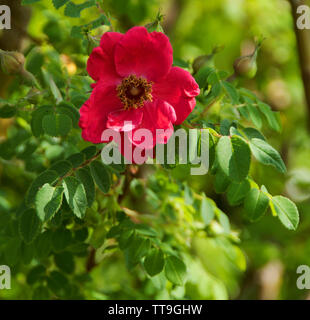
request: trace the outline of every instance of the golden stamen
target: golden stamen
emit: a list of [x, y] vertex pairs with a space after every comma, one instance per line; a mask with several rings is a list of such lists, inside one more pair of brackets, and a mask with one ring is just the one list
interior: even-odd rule
[[146, 101], [152, 101], [152, 82], [149, 82], [145, 79], [141, 77], [138, 78], [136, 75], [130, 75], [130, 76], [122, 80], [121, 84], [117, 88], [118, 96], [122, 102], [125, 110], [132, 108], [136, 109], [142, 107]]

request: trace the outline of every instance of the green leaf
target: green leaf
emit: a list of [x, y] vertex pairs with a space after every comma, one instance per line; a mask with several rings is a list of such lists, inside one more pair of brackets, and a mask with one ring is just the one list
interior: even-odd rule
[[212, 202], [204, 196], [203, 197], [201, 201], [200, 212], [202, 219], [204, 222], [206, 226], [210, 224], [214, 217], [214, 210]]
[[12, 107], [8, 105], [6, 105], [0, 108], [0, 118], [11, 118], [15, 116], [16, 112], [17, 111], [15, 107]]
[[54, 257], [55, 263], [58, 268], [64, 272], [69, 274], [73, 273], [75, 268], [75, 264], [73, 255], [69, 252], [61, 252], [63, 253], [56, 254]]
[[66, 229], [59, 229], [57, 230], [51, 234], [52, 246], [55, 252], [62, 252], [67, 249], [67, 248], [72, 242], [72, 236], [70, 231]]
[[270, 127], [276, 131], [279, 132], [281, 131], [281, 123], [279, 117], [279, 113], [277, 112], [273, 112], [270, 107], [270, 106], [264, 103], [259, 101], [258, 103], [258, 107], [260, 111], [264, 114]]
[[73, 168], [71, 163], [69, 161], [65, 160], [60, 160], [53, 164], [49, 169], [57, 172], [59, 176], [64, 176], [66, 174]]
[[149, 251], [151, 246], [150, 240], [139, 236], [134, 235], [128, 240], [130, 245], [126, 248], [125, 253], [126, 259], [129, 266], [133, 266], [137, 264]]
[[63, 101], [63, 98], [60, 91], [57, 86], [53, 79], [52, 75], [44, 69], [42, 69], [42, 73], [46, 84], [50, 89], [51, 92], [55, 99], [56, 103]]
[[57, 271], [52, 271], [50, 275], [47, 279], [48, 288], [57, 296], [63, 298], [65, 298], [69, 293], [70, 295], [70, 288], [68, 279], [61, 273]]
[[224, 232], [228, 234], [229, 232], [230, 234], [230, 224], [228, 216], [220, 210], [218, 208], [217, 211], [218, 220], [220, 224], [223, 228]]
[[262, 191], [255, 188], [254, 188], [250, 190], [246, 196], [244, 203], [244, 207], [246, 216], [247, 219], [253, 222], [258, 220], [263, 216], [267, 209], [269, 204], [269, 199], [266, 194]]
[[45, 133], [51, 136], [66, 136], [70, 131], [72, 127], [72, 122], [70, 118], [66, 115], [62, 114], [63, 115], [54, 114], [45, 115], [42, 121], [42, 126]]
[[92, 158], [97, 154], [97, 150], [96, 146], [91, 146], [87, 147], [80, 152], [85, 155], [85, 160], [88, 160]]
[[88, 170], [84, 168], [80, 169], [76, 172], [76, 174], [77, 178], [81, 181], [84, 186], [86, 193], [87, 200], [88, 204], [88, 207], [91, 207], [95, 199], [95, 185], [92, 177]]
[[226, 81], [222, 81], [222, 84], [225, 90], [231, 99], [233, 104], [235, 105], [239, 103], [239, 95], [236, 89], [231, 83]]
[[57, 213], [61, 206], [63, 198], [64, 189], [61, 187], [53, 187], [48, 184], [45, 184], [38, 192], [36, 196], [36, 208], [39, 219], [44, 222], [50, 219]]
[[53, 4], [56, 9], [58, 9], [67, 3], [69, 0], [52, 0]]
[[159, 249], [154, 248], [149, 252], [145, 258], [144, 262], [144, 266], [148, 274], [152, 277], [159, 273], [163, 270], [165, 262], [163, 252]]
[[227, 192], [227, 197], [228, 201], [231, 206], [235, 206], [240, 205], [247, 194], [250, 190], [250, 184], [248, 180], [246, 180], [240, 183], [238, 183], [234, 182], [229, 185]]
[[76, 168], [82, 165], [85, 160], [85, 154], [83, 153], [77, 153], [73, 154], [67, 158], [67, 162], [68, 160], [71, 164], [73, 168]]
[[262, 127], [262, 120], [261, 115], [258, 109], [254, 106], [250, 104], [249, 103], [246, 107], [250, 117], [253, 123], [257, 128], [261, 129]]
[[203, 66], [203, 67], [199, 69], [199, 70], [195, 75], [195, 79], [199, 86], [199, 88], [205, 88], [207, 84], [207, 79], [211, 72], [213, 72], [215, 71], [211, 68], [207, 66]]
[[230, 183], [230, 181], [227, 176], [228, 175], [224, 174], [221, 170], [218, 170], [216, 174], [214, 184], [215, 192], [221, 194], [219, 193], [224, 193], [227, 189]]
[[111, 184], [111, 177], [109, 172], [105, 165], [98, 161], [93, 161], [90, 165], [91, 173], [96, 183], [102, 192], [106, 193], [109, 191]]
[[43, 265], [38, 265], [30, 270], [30, 271], [27, 275], [27, 282], [29, 285], [33, 285], [37, 282], [41, 280], [42, 280], [43, 276], [45, 275], [46, 269]]
[[17, 264], [21, 257], [21, 240], [19, 239], [14, 238], [10, 238], [6, 244], [4, 251], [4, 257], [6, 262], [9, 266], [13, 266]]
[[68, 177], [64, 179], [63, 184], [66, 199], [69, 205], [73, 212], [77, 217], [82, 219], [85, 215], [87, 206], [87, 198], [85, 189], [82, 183], [77, 179], [73, 177]]
[[295, 204], [289, 199], [285, 197], [281, 196], [276, 196], [271, 199], [274, 206], [276, 212], [280, 220], [285, 227], [290, 230], [296, 230], [297, 227], [299, 223], [299, 215], [298, 210]]
[[78, 124], [80, 116], [80, 115], [77, 109], [71, 104], [63, 101], [64, 102], [60, 102], [56, 107], [56, 112], [60, 115], [64, 115], [70, 118], [72, 122], [72, 124], [74, 128], [78, 128], [79, 127]]
[[49, 105], [45, 105], [38, 108], [32, 113], [31, 126], [32, 131], [34, 136], [37, 137], [44, 134], [44, 131], [42, 126], [42, 122], [43, 118], [47, 115], [53, 114], [53, 107]]
[[49, 230], [40, 234], [37, 238], [35, 242], [35, 246], [36, 256], [40, 259], [42, 259], [47, 258], [51, 250], [52, 243], [51, 241], [53, 234], [50, 230]]
[[47, 183], [52, 184], [57, 181], [58, 177], [58, 173], [56, 171], [48, 170], [40, 174], [32, 183], [27, 193], [26, 198], [26, 202], [28, 205], [32, 205], [35, 201], [36, 195], [39, 190], [43, 185]]
[[270, 165], [274, 167], [280, 171], [280, 172], [285, 173], [286, 171], [286, 167], [280, 155], [277, 150], [276, 150], [265, 141], [260, 139], [254, 138], [250, 140], [250, 147], [253, 154], [256, 159], [260, 162], [266, 165]]
[[38, 235], [40, 231], [41, 225], [41, 223], [34, 209], [29, 209], [25, 211], [24, 211], [19, 220], [19, 232], [23, 241], [27, 244], [29, 244], [33, 242]]
[[178, 285], [182, 285], [186, 274], [186, 267], [182, 260], [181, 260], [171, 255], [166, 258], [165, 265], [165, 274], [168, 280], [172, 282], [173, 284]]
[[69, 17], [73, 17], [77, 18], [81, 16], [80, 15], [81, 11], [87, 8], [89, 8], [96, 5], [96, 1], [94, 0], [89, 0], [81, 4], [74, 4], [74, 3], [70, 1], [67, 5], [65, 9], [64, 14]]
[[251, 140], [251, 139], [255, 138], [263, 140], [265, 140], [265, 138], [258, 130], [254, 128], [248, 127], [249, 128], [244, 128], [243, 131], [245, 134], [247, 138], [247, 139]]
[[216, 148], [216, 152], [219, 165], [223, 172], [232, 180], [240, 182], [246, 178], [248, 174], [250, 166], [251, 155], [249, 146], [243, 139], [238, 136], [229, 137], [227, 136], [222, 136], [219, 141]]

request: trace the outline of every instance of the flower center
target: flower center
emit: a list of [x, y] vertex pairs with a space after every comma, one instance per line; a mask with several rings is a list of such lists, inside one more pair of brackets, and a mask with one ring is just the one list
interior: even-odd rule
[[141, 77], [137, 77], [136, 75], [130, 75], [130, 76], [122, 80], [121, 84], [117, 86], [117, 90], [118, 96], [122, 102], [125, 110], [131, 109], [132, 108], [136, 109], [142, 107], [146, 101], [152, 101], [152, 82], [149, 82], [145, 79]]

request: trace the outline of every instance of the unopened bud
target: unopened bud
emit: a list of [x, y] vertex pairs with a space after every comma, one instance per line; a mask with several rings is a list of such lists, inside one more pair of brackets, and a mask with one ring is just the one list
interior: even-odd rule
[[264, 39], [260, 39], [260, 40], [256, 42], [256, 46], [254, 51], [252, 54], [240, 57], [235, 60], [233, 67], [234, 67], [235, 75], [251, 79], [252, 78], [256, 75], [257, 71], [257, 55], [262, 43]]
[[221, 51], [223, 48], [223, 46], [216, 46], [209, 55], [202, 55], [197, 57], [194, 61], [192, 65], [193, 67], [194, 74], [198, 72], [203, 66], [207, 65], [211, 67], [214, 67], [214, 64], [213, 59], [214, 55]]
[[13, 51], [6, 51], [0, 50], [1, 67], [4, 72], [8, 74], [13, 75], [21, 73], [24, 67], [25, 59], [24, 55], [21, 53]]
[[245, 57], [241, 57], [235, 60], [234, 65], [234, 70], [236, 74], [237, 75], [243, 77], [250, 78], [250, 79], [254, 77], [256, 74], [257, 70], [257, 66], [256, 59], [252, 59], [254, 58], [251, 56], [243, 56]]

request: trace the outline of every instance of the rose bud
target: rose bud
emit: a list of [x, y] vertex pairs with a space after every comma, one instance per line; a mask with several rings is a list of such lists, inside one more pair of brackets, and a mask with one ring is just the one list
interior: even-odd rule
[[25, 62], [25, 58], [23, 54], [18, 52], [12, 51], [6, 51], [0, 50], [1, 67], [5, 73], [12, 75], [21, 73], [22, 70]]

